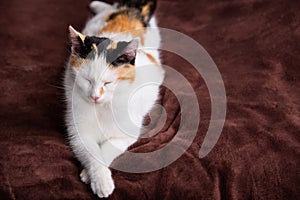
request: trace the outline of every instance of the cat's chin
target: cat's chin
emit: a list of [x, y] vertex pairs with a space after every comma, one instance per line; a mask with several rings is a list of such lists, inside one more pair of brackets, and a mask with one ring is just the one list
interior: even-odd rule
[[109, 103], [109, 101], [101, 100], [94, 101], [93, 100], [89, 101], [89, 102], [96, 105], [105, 105]]

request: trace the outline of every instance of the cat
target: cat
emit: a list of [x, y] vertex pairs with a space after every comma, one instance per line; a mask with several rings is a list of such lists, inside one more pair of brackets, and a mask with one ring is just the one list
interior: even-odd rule
[[129, 1], [121, 1], [119, 5], [112, 5], [98, 1], [91, 2], [90, 7], [95, 14], [86, 24], [85, 28], [80, 32], [69, 26], [69, 33], [71, 44], [71, 52], [64, 76], [64, 87], [67, 106], [66, 117], [66, 122], [69, 144], [76, 158], [81, 162], [83, 169], [80, 174], [80, 178], [84, 183], [89, 184], [93, 192], [101, 198], [111, 195], [115, 187], [109, 166], [115, 158], [126, 151], [129, 146], [136, 142], [141, 132], [144, 116], [151, 110], [159, 95], [159, 88], [164, 79], [164, 69], [162, 68], [158, 50], [160, 46], [160, 35], [154, 14], [156, 6], [156, 0], [145, 0], [139, 1], [131, 0]]

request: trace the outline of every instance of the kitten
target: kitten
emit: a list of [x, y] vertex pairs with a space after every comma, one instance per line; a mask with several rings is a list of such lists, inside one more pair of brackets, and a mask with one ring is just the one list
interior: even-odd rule
[[114, 189], [114, 184], [109, 166], [115, 158], [124, 152], [132, 144], [137, 141], [141, 131], [144, 116], [150, 111], [159, 95], [159, 86], [164, 80], [164, 71], [161, 66], [158, 49], [160, 45], [160, 36], [153, 13], [156, 6], [156, 0], [146, 0], [138, 1], [132, 0], [122, 2], [118, 5], [110, 5], [103, 2], [95, 1], [90, 4], [90, 8], [96, 15], [88, 21], [84, 29], [81, 33], [70, 26], [69, 31], [72, 47], [64, 78], [64, 84], [67, 106], [66, 121], [70, 145], [74, 154], [81, 163], [83, 167], [80, 177], [83, 182], [90, 185], [93, 192], [101, 198], [110, 196]]

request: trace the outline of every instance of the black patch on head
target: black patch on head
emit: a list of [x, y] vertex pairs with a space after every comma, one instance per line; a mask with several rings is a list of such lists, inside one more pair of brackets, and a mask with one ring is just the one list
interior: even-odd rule
[[131, 42], [127, 42], [123, 41], [124, 42], [118, 42], [117, 45], [116, 49], [108, 49], [106, 53], [106, 57], [107, 63], [111, 64], [115, 67], [117, 67], [124, 64], [129, 64], [134, 65], [135, 63], [135, 54], [133, 57], [132, 54], [127, 54], [124, 51], [126, 48], [130, 43]]
[[[84, 42], [81, 40], [79, 36], [78, 37], [78, 38], [80, 42], [80, 47], [78, 53], [80, 57], [84, 58], [93, 59], [96, 53], [97, 52], [98, 52], [98, 54], [102, 53], [112, 41], [107, 38], [103, 37], [90, 36], [86, 36]], [[97, 51], [93, 47], [94, 43], [97, 47]]]

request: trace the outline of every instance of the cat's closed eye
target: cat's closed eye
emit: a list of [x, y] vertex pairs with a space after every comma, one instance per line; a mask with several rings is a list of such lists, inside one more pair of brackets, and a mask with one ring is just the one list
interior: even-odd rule
[[84, 78], [88, 83], [90, 86], [92, 83], [92, 81], [86, 78]]
[[104, 86], [106, 86], [112, 83], [111, 81], [109, 82], [104, 82]]

